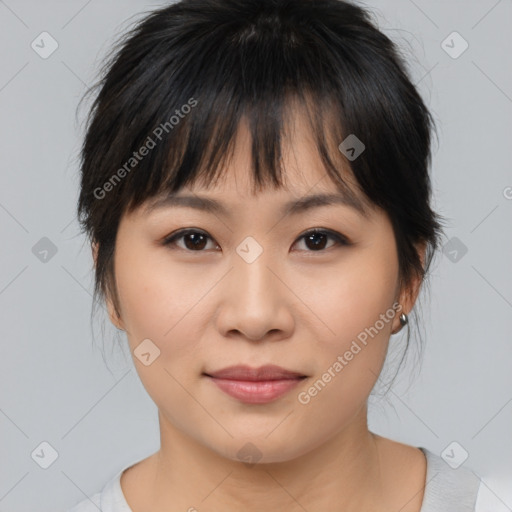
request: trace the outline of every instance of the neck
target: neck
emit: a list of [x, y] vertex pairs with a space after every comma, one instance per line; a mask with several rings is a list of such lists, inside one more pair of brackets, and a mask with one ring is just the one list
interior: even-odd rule
[[210, 510], [221, 510], [228, 512], [242, 509], [248, 512], [266, 510], [332, 510], [332, 504], [336, 502], [336, 509], [349, 512], [364, 509], [379, 502], [382, 481], [379, 454], [375, 435], [367, 429], [366, 405], [345, 429], [334, 434], [322, 444], [291, 460], [280, 462], [250, 465], [224, 457], [177, 429], [159, 413], [161, 440], [161, 449], [152, 456], [152, 510], [192, 510], [204, 507]]

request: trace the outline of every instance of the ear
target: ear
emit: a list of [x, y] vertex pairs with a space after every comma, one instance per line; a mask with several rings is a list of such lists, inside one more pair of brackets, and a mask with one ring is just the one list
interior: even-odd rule
[[[392, 332], [400, 330], [401, 325], [399, 319], [401, 313], [409, 314], [411, 310], [412, 310], [421, 289], [421, 285], [423, 280], [421, 276], [415, 276], [407, 287], [401, 291], [398, 300], [402, 308], [396, 316], [396, 318], [393, 323]], [[427, 243], [416, 244], [416, 249], [420, 258], [422, 267], [425, 268], [425, 260]]]
[[123, 323], [121, 319], [117, 314], [115, 311], [115, 309], [110, 297], [106, 297], [105, 300], [109, 317], [112, 323], [117, 329], [121, 330], [125, 330], [124, 324]]
[[[124, 326], [122, 321], [115, 311], [114, 305], [110, 297], [106, 297], [105, 300], [107, 308], [108, 313], [110, 320], [115, 327], [120, 330], [125, 330]], [[92, 255], [94, 262], [95, 268], [97, 264], [98, 250], [98, 242], [93, 242], [91, 247], [92, 251]]]

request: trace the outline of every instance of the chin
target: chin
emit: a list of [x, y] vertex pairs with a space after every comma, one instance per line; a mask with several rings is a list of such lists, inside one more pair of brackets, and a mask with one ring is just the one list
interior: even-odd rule
[[259, 437], [251, 437], [246, 435], [230, 439], [229, 444], [222, 447], [216, 446], [209, 446], [220, 455], [230, 460], [243, 463], [249, 467], [253, 467], [264, 464], [281, 463], [288, 462], [308, 452], [308, 447], [303, 445], [298, 445], [296, 441], [293, 441], [293, 436], [289, 436], [287, 433], [281, 438], [276, 437], [275, 439], [266, 438], [268, 432]]

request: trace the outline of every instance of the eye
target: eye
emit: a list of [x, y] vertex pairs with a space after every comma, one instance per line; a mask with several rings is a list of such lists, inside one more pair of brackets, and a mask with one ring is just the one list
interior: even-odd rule
[[176, 241], [183, 239], [185, 247], [177, 246], [190, 252], [201, 252], [207, 244], [206, 242], [208, 239], [213, 240], [205, 232], [194, 229], [187, 229], [185, 230], [181, 230], [165, 238], [162, 244], [166, 246], [177, 245]]
[[[348, 246], [350, 243], [347, 238], [339, 233], [333, 231], [320, 229], [315, 229], [309, 231], [301, 236], [298, 240], [304, 240], [306, 247], [314, 249], [307, 252], [320, 252], [326, 249], [326, 240], [331, 239], [336, 243], [332, 245]], [[333, 247], [331, 246], [327, 248]]]
[[[195, 229], [185, 229], [177, 232], [165, 238], [163, 242], [164, 246], [176, 246], [190, 252], [202, 252], [207, 249], [208, 241], [213, 242], [213, 239], [203, 231]], [[326, 241], [330, 239], [336, 242], [327, 248], [337, 244], [341, 246], [347, 246], [351, 244], [345, 236], [333, 231], [320, 229], [315, 229], [307, 232], [300, 237], [298, 241], [304, 240], [307, 248], [313, 250], [307, 250], [307, 252], [320, 252], [326, 249]], [[184, 243], [181, 247], [177, 242], [183, 240]], [[217, 243], [213, 248], [218, 247]]]

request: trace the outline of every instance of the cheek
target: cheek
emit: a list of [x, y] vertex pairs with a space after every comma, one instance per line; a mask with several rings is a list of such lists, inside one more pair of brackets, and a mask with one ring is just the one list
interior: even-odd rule
[[[181, 425], [185, 418], [191, 418], [198, 422], [204, 419], [204, 414], [191, 398], [187, 390], [192, 388], [203, 369], [201, 360], [198, 356], [197, 345], [200, 338], [201, 322], [203, 316], [200, 305], [200, 299], [211, 288], [211, 284], [202, 279], [174, 270], [159, 257], [151, 259], [150, 255], [133, 251], [129, 254], [120, 251], [116, 269], [120, 301], [127, 330], [127, 337], [136, 370], [146, 391], [161, 411], [177, 425]], [[150, 363], [146, 365], [138, 357], [144, 353], [149, 353]]]
[[[321, 322], [314, 321], [318, 324], [313, 351], [318, 362], [317, 367], [320, 375], [330, 371], [324, 378], [329, 381], [328, 387], [337, 390], [332, 399], [340, 393], [344, 400], [358, 399], [369, 393], [383, 365], [387, 350], [393, 319], [396, 314], [392, 307], [394, 301], [398, 268], [392, 248], [388, 247], [389, 252], [369, 248], [346, 259], [338, 267], [329, 270], [330, 280], [318, 275], [317, 283], [326, 283], [319, 287], [310, 287], [307, 302]], [[314, 282], [309, 275], [304, 281]], [[349, 395], [344, 392], [350, 390]]]
[[[343, 340], [357, 335], [361, 330], [374, 324], [381, 313], [385, 313], [388, 308], [393, 304], [395, 296], [398, 269], [395, 260], [384, 252], [376, 252], [370, 250], [358, 252], [343, 260], [340, 264], [329, 269], [329, 278], [324, 275], [313, 276], [309, 274], [303, 278], [304, 286], [304, 294], [315, 313], [325, 324], [322, 332], [329, 334], [332, 340], [337, 339]], [[322, 284], [319, 286], [310, 286], [314, 282]], [[324, 338], [329, 339], [329, 335]]]
[[116, 275], [122, 311], [132, 352], [142, 340], [149, 338], [157, 345], [161, 352], [162, 361], [166, 360], [172, 351], [173, 360], [193, 354], [194, 345], [199, 338], [194, 331], [200, 325], [201, 299], [211, 287], [211, 283], [198, 277], [197, 271], [188, 270], [184, 272], [180, 267], [170, 265], [164, 254], [152, 254], [147, 251], [122, 252], [121, 246], [116, 264]]
[[329, 326], [331, 330], [321, 329], [325, 334], [316, 338], [316, 342], [310, 351], [315, 360], [316, 375], [297, 398], [303, 412], [304, 428], [318, 429], [318, 417], [327, 419], [322, 427], [323, 435], [327, 437], [338, 432], [340, 425], [348, 424], [366, 402], [378, 378], [386, 357], [392, 320], [382, 322], [380, 315], [389, 311], [393, 301], [392, 293], [374, 289], [380, 281], [371, 279], [369, 274], [363, 274], [334, 284], [339, 286], [328, 301], [326, 295], [319, 315]]

